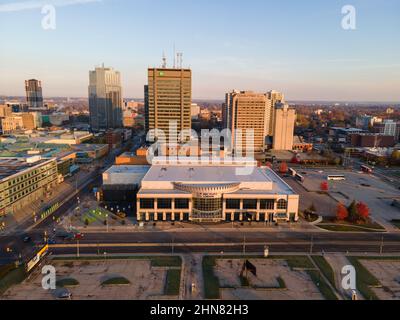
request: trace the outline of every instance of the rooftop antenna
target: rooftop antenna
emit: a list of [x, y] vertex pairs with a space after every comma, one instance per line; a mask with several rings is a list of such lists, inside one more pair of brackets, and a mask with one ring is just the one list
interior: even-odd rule
[[165, 52], [163, 52], [162, 64], [162, 68], [164, 68], [164, 70], [167, 66], [167, 60], [165, 54]]
[[176, 66], [176, 55], [175, 42], [173, 45], [173, 50], [174, 62], [173, 67], [175, 70]]
[[178, 53], [176, 54], [177, 60], [177, 68], [182, 69], [183, 61], [183, 53]]

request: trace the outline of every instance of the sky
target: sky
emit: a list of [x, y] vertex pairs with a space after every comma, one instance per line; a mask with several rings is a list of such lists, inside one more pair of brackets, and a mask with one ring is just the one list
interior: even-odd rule
[[[44, 98], [55, 96], [86, 97], [90, 70], [103, 63], [121, 72], [124, 97], [143, 98], [143, 86], [146, 82], [148, 67], [159, 67], [164, 51], [170, 67], [173, 62], [173, 46], [179, 52], [183, 52], [183, 65], [193, 70], [193, 99], [224, 99], [225, 92], [235, 89], [265, 92], [273, 89], [284, 92], [288, 100], [371, 101], [400, 101], [400, 0], [274, 0], [38, 0], [0, 0], [0, 95], [24, 95], [24, 80], [34, 78], [42, 80]], [[355, 7], [356, 30], [342, 29], [342, 8], [345, 4]], [[55, 6], [55, 29], [43, 30], [42, 22], [47, 16], [40, 11], [46, 3]]]

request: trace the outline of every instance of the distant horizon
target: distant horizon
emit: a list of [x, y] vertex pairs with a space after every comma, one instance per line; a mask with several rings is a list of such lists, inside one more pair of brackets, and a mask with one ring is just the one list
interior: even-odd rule
[[[339, 103], [344, 104], [344, 103], [367, 104], [383, 104], [388, 105], [386, 104], [400, 105], [400, 101], [371, 101], [351, 100], [353, 101], [347, 100], [314, 100], [292, 99], [286, 99], [286, 102], [291, 103]], [[57, 99], [72, 99], [87, 100], [89, 97], [79, 96], [50, 96], [48, 97], [44, 97], [44, 101], [48, 100]], [[224, 99], [204, 98], [192, 98], [192, 102], [198, 101], [223, 103], [225, 101]], [[10, 98], [23, 99], [26, 97], [21, 95], [17, 96], [0, 94], [0, 98], [4, 99], [5, 98]], [[144, 100], [144, 98], [132, 97], [123, 97], [123, 100], [133, 100], [137, 101]]]

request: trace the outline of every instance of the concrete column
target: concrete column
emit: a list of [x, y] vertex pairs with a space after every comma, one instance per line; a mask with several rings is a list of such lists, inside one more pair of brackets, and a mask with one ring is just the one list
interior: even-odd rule
[[166, 221], [166, 213], [164, 211], [163, 216], [163, 221]]
[[145, 215], [145, 220], [148, 221], [149, 221], [149, 214], [147, 211]]
[[226, 199], [222, 198], [222, 220], [225, 221], [226, 219]]
[[140, 213], [139, 215], [140, 209], [140, 199], [137, 199], [136, 210], [137, 220], [140, 221]]

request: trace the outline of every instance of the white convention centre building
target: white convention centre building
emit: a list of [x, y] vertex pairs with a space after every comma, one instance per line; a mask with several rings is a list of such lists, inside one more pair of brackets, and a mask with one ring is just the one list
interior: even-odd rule
[[137, 196], [137, 221], [172, 221], [211, 222], [249, 221], [276, 222], [298, 221], [299, 197], [274, 171], [267, 167], [258, 167], [256, 161], [233, 161], [226, 163], [201, 162], [197, 158], [193, 160], [187, 159], [178, 163], [159, 158], [152, 161], [152, 166], [142, 180]]

